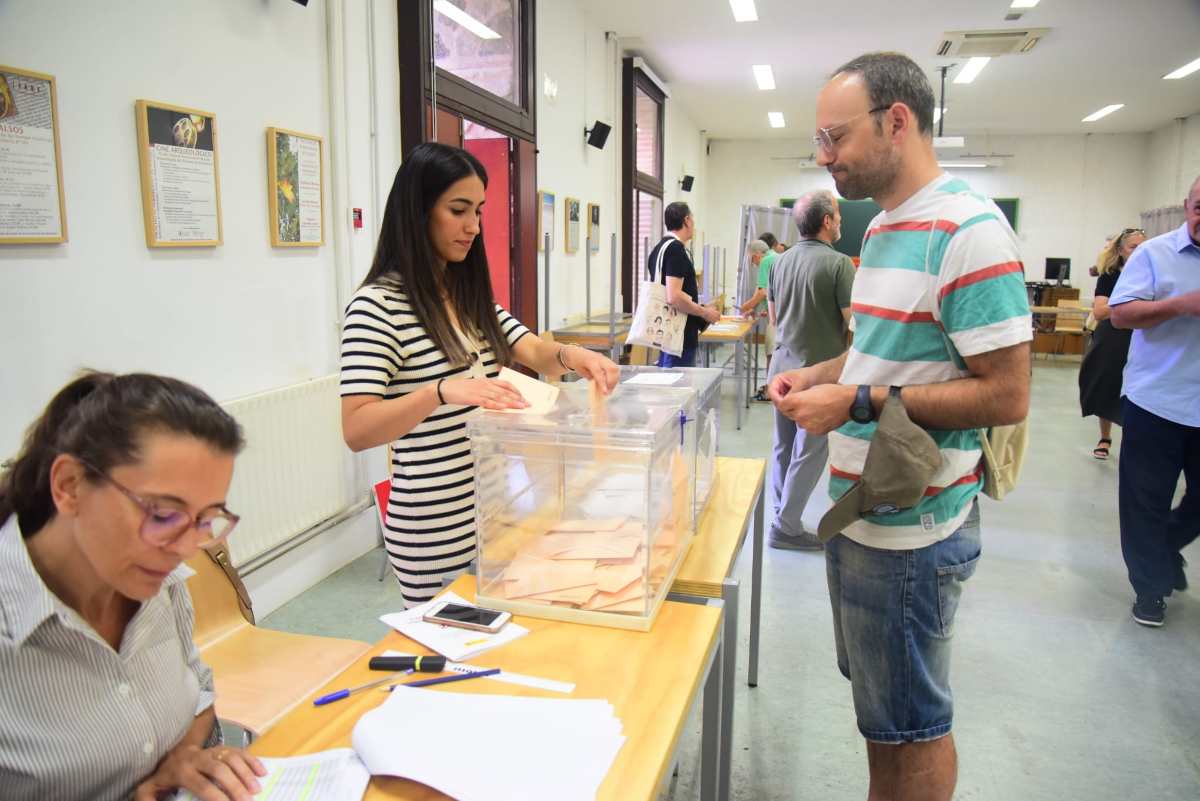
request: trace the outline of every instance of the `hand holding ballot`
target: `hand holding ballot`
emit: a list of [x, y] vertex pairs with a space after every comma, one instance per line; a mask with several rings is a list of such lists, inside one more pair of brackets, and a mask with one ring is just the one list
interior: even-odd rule
[[438, 388], [439, 399], [446, 404], [481, 407], [490, 410], [523, 410], [529, 408], [529, 403], [518, 389], [511, 382], [501, 379], [468, 378], [464, 379], [448, 379], [441, 382]]

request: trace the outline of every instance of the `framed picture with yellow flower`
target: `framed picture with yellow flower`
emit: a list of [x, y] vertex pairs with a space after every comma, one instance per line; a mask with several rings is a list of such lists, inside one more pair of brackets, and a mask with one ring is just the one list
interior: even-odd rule
[[211, 112], [154, 101], [137, 100], [135, 104], [145, 236], [148, 247], [190, 247], [219, 246], [223, 241], [219, 184], [218, 143], [215, 115]]
[[323, 139], [317, 136], [270, 126], [266, 131], [267, 147], [269, 223], [271, 244], [277, 247], [314, 247], [324, 244], [323, 209]]

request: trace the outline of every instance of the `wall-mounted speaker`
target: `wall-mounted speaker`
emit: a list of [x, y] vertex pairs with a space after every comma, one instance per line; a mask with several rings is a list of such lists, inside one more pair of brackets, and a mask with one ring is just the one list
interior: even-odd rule
[[612, 127], [598, 120], [593, 123], [592, 128], [585, 128], [585, 135], [586, 143], [594, 148], [602, 150], [606, 143], [608, 137]]
[[694, 176], [688, 175], [684, 175], [682, 179], [679, 182], [682, 191], [689, 192], [692, 190], [694, 182]]

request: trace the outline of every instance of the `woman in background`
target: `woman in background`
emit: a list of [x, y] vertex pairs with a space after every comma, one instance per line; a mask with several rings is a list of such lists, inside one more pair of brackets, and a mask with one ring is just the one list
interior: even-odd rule
[[222, 746], [213, 706], [213, 677], [192, 642], [193, 610], [185, 582], [191, 572], [182, 562], [228, 536], [239, 519], [223, 505], [242, 438], [237, 423], [201, 390], [174, 379], [145, 374], [115, 375], [92, 372], [63, 387], [29, 431], [20, 454], [0, 481], [0, 795], [7, 801], [101, 801], [131, 798], [152, 801], [183, 788], [208, 801], [251, 801], [265, 772], [259, 761], [241, 750]]
[[1107, 460], [1112, 443], [1111, 434], [1113, 423], [1121, 424], [1121, 392], [1125, 365], [1132, 331], [1112, 327], [1108, 302], [1123, 267], [1132, 253], [1146, 238], [1142, 229], [1126, 229], [1107, 244], [1097, 260], [1098, 277], [1095, 290], [1092, 313], [1097, 321], [1090, 345], [1080, 367], [1079, 380], [1081, 412], [1083, 416], [1097, 415], [1099, 419], [1100, 439], [1093, 452], [1094, 458]]
[[405, 598], [410, 603], [426, 601], [439, 591], [445, 579], [466, 569], [475, 557], [475, 477], [466, 428], [467, 416], [480, 408], [496, 410], [525, 408], [526, 402], [511, 384], [497, 379], [500, 367], [517, 362], [542, 375], [557, 376], [573, 370], [608, 394], [618, 381], [618, 367], [609, 359], [592, 351], [549, 343], [534, 335], [494, 301], [480, 221], [487, 183], [485, 167], [468, 151], [436, 143], [419, 144], [404, 160], [389, 195], [373, 266], [347, 307], [342, 342], [342, 425], [345, 442], [356, 451], [392, 443], [392, 478], [385, 528], [386, 549]]

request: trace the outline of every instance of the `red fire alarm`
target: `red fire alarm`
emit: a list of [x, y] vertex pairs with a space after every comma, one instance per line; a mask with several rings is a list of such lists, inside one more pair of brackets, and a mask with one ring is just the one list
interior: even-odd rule
[[362, 208], [352, 208], [352, 221], [354, 229], [358, 230], [363, 228]]

